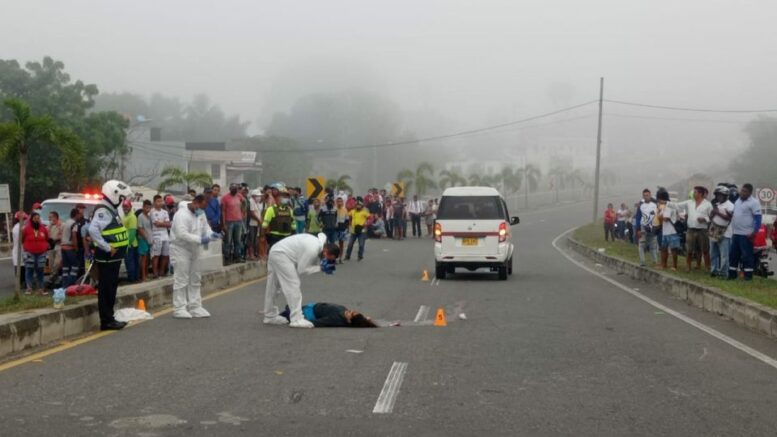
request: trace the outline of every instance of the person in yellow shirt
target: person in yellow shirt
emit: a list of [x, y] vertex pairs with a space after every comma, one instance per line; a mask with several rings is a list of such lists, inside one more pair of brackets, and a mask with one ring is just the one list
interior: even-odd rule
[[362, 198], [358, 196], [357, 200], [356, 207], [349, 212], [350, 224], [350, 237], [347, 248], [346, 261], [350, 260], [354, 244], [357, 239], [359, 243], [358, 256], [359, 261], [363, 260], [367, 233], [365, 227], [365, 225], [370, 214], [368, 210], [364, 208], [364, 202]]
[[124, 260], [126, 268], [128, 281], [132, 284], [138, 280], [138, 246], [137, 231], [138, 225], [137, 218], [132, 209], [132, 204], [130, 199], [126, 199], [122, 204], [124, 215], [122, 222], [128, 233], [129, 242]]

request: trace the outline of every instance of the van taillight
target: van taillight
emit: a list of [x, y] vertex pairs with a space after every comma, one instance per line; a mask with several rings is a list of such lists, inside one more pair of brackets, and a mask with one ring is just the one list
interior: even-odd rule
[[500, 243], [506, 241], [508, 234], [507, 223], [503, 222], [499, 224], [499, 229], [498, 233], [499, 237], [499, 241]]
[[441, 242], [442, 240], [442, 228], [440, 223], [436, 223], [434, 227], [434, 238], [436, 242]]

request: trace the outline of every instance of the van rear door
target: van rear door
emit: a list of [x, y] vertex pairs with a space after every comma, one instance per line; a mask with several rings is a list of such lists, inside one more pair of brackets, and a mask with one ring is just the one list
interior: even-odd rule
[[437, 215], [437, 221], [441, 228], [441, 249], [443, 256], [469, 255], [491, 255], [498, 252], [499, 227], [501, 223], [505, 222], [506, 213], [503, 202], [499, 196], [444, 196], [441, 200]]

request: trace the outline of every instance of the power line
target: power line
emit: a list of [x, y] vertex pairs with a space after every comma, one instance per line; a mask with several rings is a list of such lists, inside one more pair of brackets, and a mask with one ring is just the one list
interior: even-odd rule
[[587, 102], [546, 113], [522, 119], [490, 126], [447, 134], [427, 137], [413, 140], [378, 144], [372, 144], [338, 147], [333, 147], [309, 149], [282, 149], [260, 150], [261, 153], [289, 153], [318, 152], [365, 149], [389, 147], [416, 144], [424, 142], [437, 141], [457, 137], [482, 133], [531, 121], [548, 117], [583, 107], [599, 101], [593, 100]]
[[608, 117], [629, 118], [639, 119], [656, 120], [676, 121], [693, 122], [725, 123], [726, 124], [742, 124], [747, 122], [743, 121], [714, 119], [690, 118], [659, 117], [655, 116], [643, 116], [627, 114], [609, 113], [604, 113], [604, 115]]
[[699, 112], [724, 113], [758, 113], [777, 112], [777, 109], [764, 109], [760, 110], [750, 109], [741, 110], [725, 109], [688, 108], [684, 107], [678, 107], [629, 102], [616, 100], [604, 99], [605, 102], [629, 106], [642, 107], [657, 109], [672, 110], [676, 111]]

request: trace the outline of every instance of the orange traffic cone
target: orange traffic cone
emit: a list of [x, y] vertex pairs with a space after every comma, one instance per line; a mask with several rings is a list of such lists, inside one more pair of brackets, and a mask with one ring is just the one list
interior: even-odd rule
[[437, 311], [435, 320], [434, 325], [435, 326], [443, 327], [447, 326], [447, 322], [445, 312], [443, 308], [439, 308]]
[[429, 274], [427, 270], [424, 270], [423, 273], [421, 280], [424, 281], [429, 281]]
[[146, 311], [146, 306], [144, 300], [142, 298], [138, 300], [137, 305], [137, 309], [142, 311]]

